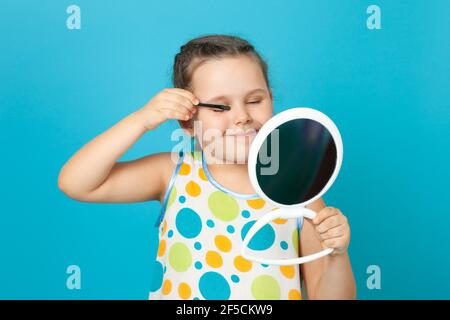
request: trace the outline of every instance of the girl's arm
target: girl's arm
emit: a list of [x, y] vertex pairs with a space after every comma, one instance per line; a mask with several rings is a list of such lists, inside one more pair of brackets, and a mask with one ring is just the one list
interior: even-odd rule
[[194, 97], [189, 91], [171, 88], [160, 92], [141, 109], [129, 115], [109, 129], [96, 137], [85, 145], [71, 157], [61, 170], [58, 179], [58, 187], [70, 197], [80, 201], [120, 203], [145, 201], [150, 200], [160, 200], [165, 188], [166, 175], [175, 165], [171, 160], [171, 153], [159, 153], [151, 155], [132, 161], [116, 162], [146, 131], [156, 129], [160, 124], [169, 119], [186, 120], [192, 118], [192, 113]]
[[[326, 206], [323, 200], [319, 199], [307, 207], [317, 212], [318, 216], [315, 225], [310, 219], [304, 219], [302, 230], [300, 234], [300, 241], [299, 246], [301, 256], [308, 255], [319, 251], [326, 247], [335, 247], [335, 251], [331, 254], [311, 262], [301, 265], [301, 271], [304, 276], [307, 293], [310, 299], [356, 299], [356, 287], [354, 277], [347, 250], [349, 239], [349, 229], [346, 218], [341, 214], [339, 210]], [[320, 234], [326, 225], [333, 227], [331, 232], [337, 232], [337, 235], [343, 234], [343, 237], [331, 239], [332, 242], [324, 241]], [[328, 245], [331, 243], [335, 244], [332, 246]], [[334, 225], [340, 225], [335, 228]]]
[[122, 120], [89, 142], [73, 155], [60, 171], [58, 182], [59, 188], [70, 197], [79, 201], [94, 202], [135, 202], [153, 199], [157, 199], [161, 192], [162, 184], [161, 167], [165, 158], [163, 154], [157, 154], [136, 160], [125, 162], [116, 162], [146, 131], [142, 121], [137, 114], [133, 113]]

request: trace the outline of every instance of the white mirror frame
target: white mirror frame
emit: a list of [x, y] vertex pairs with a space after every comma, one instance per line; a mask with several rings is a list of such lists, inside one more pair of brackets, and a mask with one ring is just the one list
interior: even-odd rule
[[[266, 122], [261, 128], [251, 144], [248, 157], [248, 171], [251, 183], [257, 194], [264, 200], [275, 205], [281, 207], [270, 212], [258, 220], [250, 229], [244, 238], [241, 250], [241, 255], [246, 259], [265, 264], [280, 265], [289, 265], [306, 263], [322, 257], [331, 253], [334, 249], [328, 248], [314, 254], [302, 257], [290, 259], [269, 259], [261, 258], [247, 254], [246, 250], [250, 241], [259, 230], [271, 221], [279, 218], [288, 219], [304, 217], [312, 219], [316, 216], [316, 212], [304, 207], [320, 198], [331, 186], [334, 182], [338, 174], [341, 167], [343, 156], [343, 145], [341, 136], [338, 129], [332, 120], [320, 111], [310, 108], [300, 107], [298, 108], [292, 108], [279, 113]], [[330, 133], [334, 141], [336, 148], [336, 163], [335, 168], [329, 180], [323, 189], [316, 195], [312, 198], [299, 204], [289, 205], [281, 204], [271, 199], [263, 192], [258, 183], [256, 171], [256, 166], [259, 150], [270, 133], [284, 123], [295, 119], [308, 119], [316, 121], [324, 126]]]

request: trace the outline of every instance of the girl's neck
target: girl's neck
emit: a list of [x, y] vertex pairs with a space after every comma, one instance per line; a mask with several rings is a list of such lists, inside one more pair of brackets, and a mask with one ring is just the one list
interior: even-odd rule
[[249, 178], [248, 171], [247, 163], [226, 163], [225, 161], [221, 161], [215, 158], [204, 153], [204, 158], [209, 172], [214, 179], [215, 180], [224, 187], [234, 192], [244, 194], [254, 194], [256, 193], [252, 186]]

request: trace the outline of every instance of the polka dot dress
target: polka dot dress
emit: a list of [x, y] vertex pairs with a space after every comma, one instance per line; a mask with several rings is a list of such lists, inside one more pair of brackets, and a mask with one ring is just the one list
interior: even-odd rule
[[[300, 300], [301, 296], [299, 266], [278, 266], [261, 264], [244, 259], [240, 254], [243, 239], [250, 228], [258, 218], [277, 208], [266, 202], [257, 195], [243, 194], [236, 193], [223, 187], [210, 175], [201, 150], [196, 152], [180, 153], [179, 161], [171, 179], [157, 224], [159, 228], [159, 245], [155, 262], [149, 299], [185, 299], [204, 300], [266, 299], [270, 300], [285, 299]], [[268, 258], [298, 258], [298, 221], [294, 219], [275, 219], [258, 231], [249, 243], [248, 253], [256, 256]]]

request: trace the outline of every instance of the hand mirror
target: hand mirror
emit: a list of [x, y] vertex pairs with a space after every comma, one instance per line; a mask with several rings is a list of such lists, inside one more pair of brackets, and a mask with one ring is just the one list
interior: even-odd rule
[[247, 253], [248, 243], [259, 230], [271, 221], [278, 218], [287, 219], [306, 217], [312, 219], [316, 216], [316, 212], [305, 207], [319, 198], [331, 187], [337, 176], [341, 166], [343, 155], [343, 148], [341, 136], [336, 126], [331, 119], [324, 114], [314, 109], [308, 108], [292, 108], [275, 115], [263, 125], [251, 144], [248, 157], [248, 172], [253, 188], [262, 199], [279, 207], [257, 220], [249, 230], [244, 238], [240, 254], [246, 259], [266, 264], [282, 265], [301, 264], [320, 258], [334, 251], [329, 248], [307, 256], [290, 259], [262, 259]]

